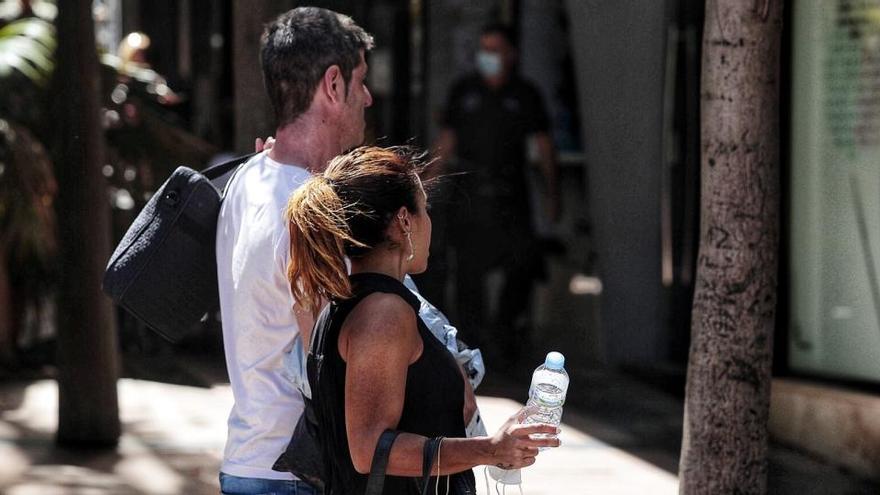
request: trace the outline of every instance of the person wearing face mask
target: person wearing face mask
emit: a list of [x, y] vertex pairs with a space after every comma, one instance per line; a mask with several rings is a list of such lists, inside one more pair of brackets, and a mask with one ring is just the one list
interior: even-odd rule
[[[455, 181], [447, 212], [449, 245], [455, 253], [456, 305], [460, 325], [465, 328], [481, 329], [478, 345], [495, 358], [488, 365], [502, 366], [515, 363], [527, 343], [524, 332], [513, 332], [521, 323], [528, 309], [533, 282], [543, 271], [543, 261], [532, 223], [530, 198], [527, 183], [527, 139], [532, 138], [536, 142], [544, 185], [546, 214], [550, 222], [555, 222], [559, 215], [555, 153], [550, 134], [548, 117], [538, 90], [516, 73], [517, 48], [513, 31], [505, 25], [492, 24], [483, 28], [475, 58], [476, 73], [464, 77], [454, 83], [450, 92], [441, 131], [434, 148], [437, 161], [433, 174], [451, 174]], [[486, 301], [486, 275], [495, 268], [501, 268], [504, 278], [495, 318], [489, 319]]]

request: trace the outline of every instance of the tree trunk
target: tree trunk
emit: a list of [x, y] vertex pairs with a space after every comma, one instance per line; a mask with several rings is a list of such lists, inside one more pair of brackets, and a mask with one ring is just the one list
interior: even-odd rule
[[701, 100], [702, 198], [701, 234], [692, 322], [692, 339], [688, 369], [680, 475], [680, 494], [764, 494], [767, 488], [767, 431], [776, 294], [779, 219], [779, 130], [778, 97], [782, 0], [706, 0]]
[[290, 0], [251, 0], [233, 2], [233, 64], [234, 86], [235, 136], [235, 151], [239, 153], [253, 152], [255, 138], [259, 137], [263, 138], [274, 133], [275, 125], [273, 112], [263, 84], [260, 57], [261, 35], [266, 24], [282, 13], [293, 7], [294, 2]]
[[100, 288], [103, 271], [110, 254], [109, 209], [105, 181], [101, 172], [104, 142], [100, 121], [99, 74], [90, 1], [59, 0], [57, 22], [58, 42], [54, 87], [53, 125], [54, 157], [59, 181], [58, 212], [60, 251], [62, 267], [58, 306], [58, 350], [59, 420], [57, 442], [64, 444], [96, 446], [116, 444], [120, 433], [117, 397], [118, 357], [113, 308], [108, 298], [103, 295]]

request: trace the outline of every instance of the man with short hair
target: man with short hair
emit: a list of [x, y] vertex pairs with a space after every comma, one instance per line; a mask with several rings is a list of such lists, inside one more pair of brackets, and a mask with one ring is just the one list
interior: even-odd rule
[[[373, 47], [373, 38], [347, 17], [325, 9], [309, 7], [290, 10], [268, 25], [262, 40], [262, 64], [266, 88], [274, 110], [277, 126], [274, 142], [238, 169], [228, 185], [218, 219], [216, 249], [225, 355], [235, 403], [228, 419], [229, 433], [220, 475], [221, 491], [225, 494], [314, 494], [314, 488], [289, 474], [270, 469], [286, 449], [304, 406], [301, 393], [310, 394], [303, 362], [314, 321], [310, 313], [298, 310], [286, 275], [289, 258], [289, 233], [283, 214], [289, 195], [313, 173], [321, 173], [330, 159], [364, 141], [364, 109], [373, 102], [364, 82], [367, 68], [363, 55]], [[480, 350], [462, 348], [456, 338], [457, 331], [437, 309], [421, 297], [420, 317], [462, 366], [466, 376], [466, 409], [473, 412], [468, 428], [469, 436], [486, 435], [472, 392], [485, 373]], [[419, 295], [408, 276], [404, 282]], [[263, 148], [262, 140], [257, 140], [258, 150]]]
[[295, 425], [304, 408], [300, 392], [305, 377], [288, 368], [290, 356], [303, 356], [313, 323], [311, 315], [298, 309], [288, 282], [289, 233], [282, 215], [290, 194], [313, 173], [322, 171], [330, 159], [364, 140], [364, 111], [373, 101], [364, 82], [367, 70], [364, 54], [373, 47], [373, 39], [349, 17], [317, 7], [294, 8], [268, 25], [263, 35], [261, 57], [265, 85], [273, 107], [277, 125], [274, 146], [254, 156], [237, 171], [229, 183], [219, 215], [216, 242], [218, 278], [225, 353], [230, 382], [235, 401], [228, 420], [228, 436], [219, 480], [223, 494], [313, 494], [315, 489], [288, 473], [273, 471], [272, 466], [287, 447]]

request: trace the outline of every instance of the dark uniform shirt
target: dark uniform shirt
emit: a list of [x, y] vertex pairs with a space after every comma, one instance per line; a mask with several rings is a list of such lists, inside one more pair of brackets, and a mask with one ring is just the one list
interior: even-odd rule
[[468, 191], [479, 194], [483, 192], [504, 202], [512, 201], [523, 205], [528, 205], [528, 192], [526, 184], [526, 139], [531, 134], [548, 131], [548, 118], [538, 90], [531, 84], [515, 76], [502, 87], [495, 89], [488, 87], [479, 76], [470, 76], [461, 80], [453, 86], [447, 107], [445, 126], [455, 131], [457, 155], [461, 164], [462, 171], [469, 172]]

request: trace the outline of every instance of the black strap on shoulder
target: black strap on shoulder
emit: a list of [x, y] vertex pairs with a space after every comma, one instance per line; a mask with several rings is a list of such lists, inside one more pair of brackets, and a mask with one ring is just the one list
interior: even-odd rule
[[383, 491], [385, 474], [386, 472], [391, 448], [397, 436], [400, 432], [396, 430], [386, 429], [379, 438], [373, 457], [371, 468], [366, 488], [365, 495], [381, 495]]
[[440, 446], [443, 437], [435, 437], [425, 441], [423, 449], [423, 472], [421, 484], [421, 491], [422, 495], [427, 495], [429, 486], [433, 463]]
[[256, 155], [256, 152], [215, 165], [211, 166], [199, 172], [208, 179], [218, 191], [222, 194], [227, 184], [239, 166], [247, 161], [251, 158]]
[[240, 165], [256, 155], [256, 153], [252, 153], [246, 155], [237, 157], [225, 162], [208, 167], [201, 171], [200, 173], [210, 180], [212, 180], [225, 174], [233, 170]]

